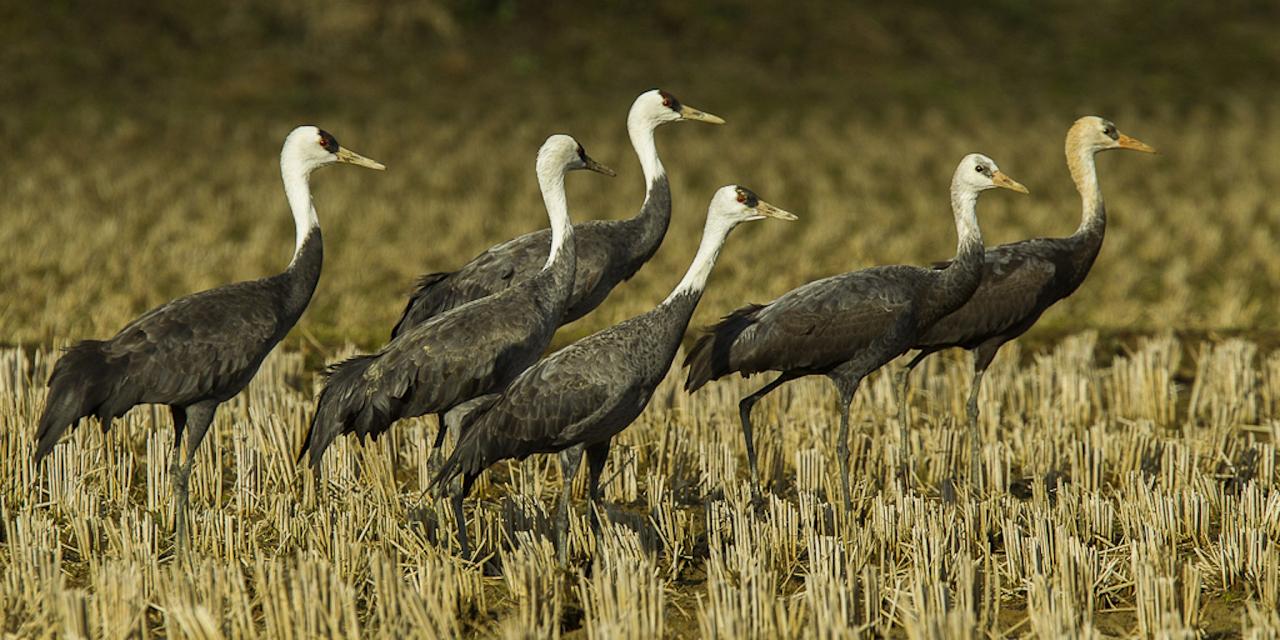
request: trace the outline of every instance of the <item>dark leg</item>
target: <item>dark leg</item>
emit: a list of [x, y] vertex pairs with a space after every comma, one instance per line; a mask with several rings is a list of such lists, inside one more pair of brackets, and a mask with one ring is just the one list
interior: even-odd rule
[[853, 396], [857, 389], [861, 378], [850, 380], [833, 375], [829, 378], [835, 383], [839, 395], [840, 427], [836, 448], [841, 472], [843, 499], [846, 511], [851, 510], [851, 487], [849, 477], [849, 463], [850, 453], [848, 441], [849, 435], [849, 411]]
[[911, 369], [903, 367], [896, 375], [896, 386], [898, 394], [900, 431], [899, 459], [899, 468], [906, 485], [910, 486], [913, 473], [910, 463], [910, 433], [909, 424], [908, 385]]
[[182, 437], [187, 423], [187, 413], [184, 407], [170, 406], [171, 413], [174, 426], [174, 442], [170, 457], [170, 471], [173, 493], [176, 497], [178, 491], [178, 477], [181, 472]]
[[436, 414], [438, 422], [438, 428], [437, 433], [430, 456], [429, 463], [432, 469], [439, 469], [442, 463], [441, 457], [442, 447], [444, 443], [447, 432], [447, 428], [444, 411]]
[[176, 513], [176, 529], [175, 544], [179, 557], [185, 554], [187, 542], [187, 510], [189, 499], [189, 480], [195, 455], [213, 420], [218, 403], [208, 402], [187, 407], [186, 414], [188, 419], [187, 448], [185, 459], [181, 467], [174, 470], [174, 492], [177, 500]]
[[970, 440], [970, 483], [976, 493], [981, 487], [981, 471], [979, 457], [981, 446], [978, 421], [979, 413], [978, 401], [982, 381], [986, 370], [993, 360], [1003, 342], [986, 342], [973, 351], [974, 357], [974, 373], [967, 405], [967, 417]]
[[611, 440], [589, 446], [585, 449], [589, 474], [589, 491], [591, 523], [594, 531], [598, 534], [600, 527], [597, 511], [602, 508], [601, 493], [599, 481], [607, 459], [611, 444]]
[[187, 423], [187, 412], [185, 407], [171, 405], [170, 407], [174, 428], [174, 449], [180, 449], [182, 437]]
[[900, 409], [900, 420], [902, 424], [906, 424], [908, 416], [907, 411], [908, 388], [909, 376], [920, 363], [926, 358], [937, 351], [929, 349], [918, 351], [905, 367], [898, 375], [899, 400], [901, 400]]
[[799, 376], [789, 372], [784, 372], [760, 389], [741, 400], [739, 405], [740, 415], [747, 453], [748, 462], [753, 484], [753, 491], [758, 497], [761, 486], [758, 473], [757, 458], [754, 446], [752, 428], [750, 417], [751, 411], [755, 403], [781, 385]]
[[454, 492], [451, 500], [456, 524], [458, 543], [462, 557], [468, 560], [472, 560], [470, 549], [463, 504], [464, 499], [469, 493], [479, 474], [466, 473], [463, 477], [460, 487]]
[[558, 561], [561, 566], [565, 565], [567, 561], [569, 504], [571, 500], [572, 483], [582, 460], [584, 446], [580, 444], [560, 452], [559, 456], [562, 470], [563, 482], [562, 493], [559, 500], [558, 513], [555, 531]]
[[900, 406], [900, 456], [899, 467], [904, 487], [910, 486], [913, 473], [910, 463], [910, 452], [909, 448], [910, 434], [908, 422], [909, 414], [908, 380], [910, 374], [923, 360], [937, 351], [936, 349], [923, 349], [916, 354], [899, 374], [898, 385], [898, 395]]

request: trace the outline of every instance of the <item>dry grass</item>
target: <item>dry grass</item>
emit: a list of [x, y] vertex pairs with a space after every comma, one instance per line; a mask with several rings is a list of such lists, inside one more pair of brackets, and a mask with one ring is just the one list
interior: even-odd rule
[[[676, 205], [671, 230], [656, 258], [594, 313], [563, 332], [561, 343], [651, 307], [674, 285], [693, 253], [711, 192], [720, 185], [739, 181], [803, 217], [797, 224], [745, 227], [732, 238], [694, 323], [705, 322], [748, 300], [762, 301], [814, 278], [876, 263], [925, 262], [951, 256], [955, 242], [945, 192], [951, 171], [965, 151], [982, 150], [1033, 191], [1030, 197], [988, 193], [979, 207], [985, 236], [991, 244], [1073, 231], [1081, 209], [1061, 156], [1062, 136], [1077, 113], [1069, 110], [996, 116], [962, 110], [857, 116], [842, 108], [743, 109], [681, 90], [686, 101], [727, 117], [728, 126], [672, 125], [659, 132], [659, 148], [671, 176]], [[0, 234], [8, 276], [0, 300], [0, 334], [8, 343], [56, 343], [74, 336], [105, 336], [145, 309], [186, 292], [278, 271], [287, 261], [293, 235], [275, 160], [283, 134], [296, 122], [198, 113], [106, 122], [90, 111], [21, 142], [23, 162], [0, 163], [5, 215]], [[567, 182], [574, 219], [632, 216], [643, 198], [641, 179], [622, 124], [630, 96], [567, 113], [532, 105], [521, 112], [496, 104], [481, 116], [389, 113], [374, 119], [335, 118], [321, 123], [348, 146], [387, 163], [385, 175], [338, 166], [316, 174], [316, 200], [327, 243], [326, 269], [314, 302], [292, 339], [334, 348], [349, 340], [370, 348], [384, 339], [416, 274], [455, 266], [496, 242], [546, 224], [532, 169], [534, 151], [547, 133], [571, 131], [594, 156], [620, 170], [618, 179], [576, 174]], [[1102, 255], [1083, 290], [1044, 318], [1039, 332], [1261, 329], [1275, 326], [1280, 265], [1270, 239], [1280, 234], [1280, 218], [1270, 214], [1280, 179], [1278, 108], [1249, 103], [1227, 113], [1107, 113], [1121, 128], [1161, 149], [1159, 157], [1111, 151], [1098, 162], [1111, 221]]]
[[[795, 383], [757, 407], [763, 477], [772, 488], [763, 508], [751, 507], [735, 405], [747, 383], [723, 381], [690, 398], [669, 377], [642, 418], [620, 437], [607, 471], [605, 525], [598, 547], [579, 499], [571, 527], [572, 570], [556, 569], [548, 516], [561, 484], [552, 458], [498, 466], [477, 485], [470, 523], [479, 546], [502, 566], [500, 578], [455, 559], [447, 503], [417, 505], [433, 433], [426, 421], [402, 424], [383, 442], [364, 448], [344, 439], [329, 452], [321, 485], [291, 462], [311, 405], [310, 377], [299, 354], [274, 354], [247, 392], [224, 406], [195, 468], [192, 489], [194, 561], [187, 567], [171, 559], [172, 512], [166, 458], [173, 434], [164, 411], [135, 410], [108, 435], [83, 427], [39, 469], [32, 464], [32, 426], [52, 357], [47, 350], [0, 352], [0, 536], [0, 631], [20, 636], [351, 637], [555, 636], [620, 637], [843, 637], [852, 632], [926, 638], [976, 633], [1029, 636], [1272, 637], [1280, 631], [1280, 496], [1273, 403], [1280, 395], [1280, 356], [1239, 340], [1185, 345], [1168, 335], [1142, 340], [1117, 357], [1099, 355], [1095, 333], [1072, 336], [1050, 351], [1024, 355], [1016, 345], [997, 361], [984, 385], [982, 470], [993, 492], [947, 504], [928, 491], [909, 498], [881, 486], [897, 453], [878, 433], [896, 428], [890, 378], [882, 372], [868, 380], [855, 403], [853, 511], [837, 507], [833, 396], [822, 380]], [[923, 486], [934, 487], [968, 456], [959, 425], [968, 379], [968, 358], [949, 355], [924, 364], [912, 385], [912, 448]]]

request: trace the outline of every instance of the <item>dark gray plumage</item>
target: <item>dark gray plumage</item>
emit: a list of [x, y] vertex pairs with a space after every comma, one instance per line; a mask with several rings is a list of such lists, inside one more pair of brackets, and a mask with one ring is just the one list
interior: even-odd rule
[[[65, 431], [75, 428], [82, 417], [97, 416], [106, 431], [114, 420], [138, 404], [169, 404], [175, 426], [174, 488], [178, 501], [177, 544], [184, 545], [188, 481], [194, 456], [214, 417], [218, 405], [239, 393], [250, 381], [269, 352], [286, 335], [307, 307], [320, 275], [323, 258], [322, 239], [309, 193], [308, 176], [314, 168], [335, 162], [346, 162], [379, 169], [383, 166], [341, 147], [331, 135], [309, 125], [295, 129], [286, 139], [281, 156], [282, 173], [297, 228], [298, 239], [293, 260], [283, 273], [257, 280], [231, 284], [176, 299], [137, 318], [108, 341], [86, 340], [73, 345], [56, 364], [49, 380], [49, 392], [37, 432], [36, 462], [47, 456]], [[183, 433], [189, 425], [185, 464], [179, 466], [177, 456]]]
[[563, 179], [566, 172], [583, 168], [612, 175], [612, 171], [590, 159], [572, 137], [554, 134], [541, 146], [537, 162], [539, 181], [556, 237], [543, 257], [543, 268], [533, 277], [493, 295], [463, 305], [400, 334], [376, 354], [356, 356], [331, 368], [298, 460], [310, 453], [310, 466], [318, 467], [328, 446], [341, 434], [378, 437], [400, 419], [434, 413], [441, 415], [436, 447], [440, 447], [445, 430], [443, 414], [462, 402], [501, 389], [538, 358], [547, 347], [564, 312], [573, 283], [575, 264], [575, 241], [565, 202]]
[[722, 187], [712, 200], [701, 244], [689, 271], [668, 298], [656, 308], [583, 339], [546, 358], [524, 372], [505, 391], [475, 406], [464, 420], [463, 437], [432, 483], [441, 488], [458, 475], [463, 477], [462, 489], [453, 498], [464, 556], [469, 553], [461, 502], [481, 472], [501, 459], [524, 458], [535, 453], [560, 452], [566, 489], [561, 498], [556, 540], [563, 560], [569, 485], [585, 450], [590, 471], [590, 494], [593, 502], [599, 498], [598, 482], [612, 438], [637, 418], [670, 368], [689, 321], [705, 287], [710, 270], [727, 235], [739, 223], [767, 216], [794, 220], [794, 216], [763, 202], [744, 187]]
[[[697, 341], [684, 362], [689, 369], [685, 387], [692, 393], [709, 381], [734, 372], [744, 375], [770, 370], [781, 372], [777, 378], [741, 401], [740, 412], [753, 482], [759, 486], [750, 415], [751, 408], [759, 399], [787, 381], [810, 375], [825, 375], [836, 385], [840, 398], [841, 423], [837, 446], [846, 505], [849, 500], [848, 459], [848, 409], [861, 379], [901, 354], [935, 321], [963, 304], [979, 285], [984, 245], [976, 221], [976, 201], [980, 191], [1001, 186], [1025, 192], [1025, 188], [1006, 177], [990, 159], [977, 153], [964, 157], [952, 179], [951, 198], [959, 239], [956, 258], [948, 269], [938, 270], [900, 265], [875, 267], [815, 281], [787, 293], [767, 305], [754, 305], [732, 312]], [[902, 449], [907, 443], [904, 419]]]
[[[1094, 157], [1097, 152], [1112, 149], [1129, 149], [1153, 153], [1149, 146], [1119, 132], [1113, 123], [1094, 116], [1078, 119], [1068, 132], [1065, 145], [1069, 168], [1083, 202], [1082, 222], [1076, 232], [1065, 238], [1037, 238], [999, 246], [986, 251], [981, 285], [965, 304], [936, 323], [913, 343], [912, 348], [921, 350], [906, 367], [908, 372], [931, 354], [947, 348], [961, 347], [974, 353], [974, 373], [967, 405], [968, 430], [970, 435], [970, 482], [979, 481], [978, 457], [978, 395], [984, 373], [1002, 345], [1026, 332], [1050, 306], [1072, 294], [1085, 280], [1102, 245], [1106, 221], [1105, 209], [1097, 179]], [[905, 375], [901, 395], [905, 398]]]
[[[582, 317], [599, 305], [616, 285], [631, 278], [656, 252], [666, 234], [671, 214], [671, 194], [667, 177], [658, 157], [653, 137], [655, 129], [665, 123], [686, 120], [722, 123], [720, 118], [682, 104], [671, 94], [655, 89], [639, 95], [628, 115], [628, 131], [643, 168], [647, 187], [646, 199], [636, 217], [622, 220], [593, 220], [575, 224], [574, 230], [577, 247], [577, 269], [570, 301], [560, 323], [566, 324]], [[542, 229], [495, 246], [476, 257], [456, 271], [429, 274], [421, 277], [392, 333], [392, 338], [429, 319], [466, 303], [498, 292], [532, 277], [541, 267], [550, 246], [550, 229]]]

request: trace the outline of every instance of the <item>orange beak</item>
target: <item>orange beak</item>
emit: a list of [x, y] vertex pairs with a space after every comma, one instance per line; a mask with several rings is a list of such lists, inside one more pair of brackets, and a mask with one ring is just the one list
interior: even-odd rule
[[1127, 149], [1148, 153], [1157, 153], [1154, 148], [1134, 138], [1124, 134], [1120, 134], [1117, 143], [1118, 148]]

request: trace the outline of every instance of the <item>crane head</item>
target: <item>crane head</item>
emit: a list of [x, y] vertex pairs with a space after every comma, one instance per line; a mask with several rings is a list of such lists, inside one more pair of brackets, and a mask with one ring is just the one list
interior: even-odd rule
[[994, 188], [1003, 188], [1027, 195], [1028, 191], [1024, 186], [1003, 173], [992, 159], [982, 154], [974, 153], [965, 156], [958, 167], [953, 179], [953, 188], [974, 193]]
[[636, 125], [651, 128], [670, 122], [687, 121], [695, 121], [713, 124], [724, 124], [724, 119], [682, 103], [674, 95], [657, 88], [645, 92], [638, 96], [633, 104], [628, 119], [629, 125]]
[[287, 137], [282, 152], [282, 163], [288, 162], [297, 163], [308, 171], [333, 163], [347, 163], [378, 170], [386, 170], [384, 165], [341, 146], [333, 135], [315, 126], [305, 125], [294, 129]]
[[1115, 124], [1108, 120], [1097, 116], [1086, 116], [1077, 120], [1068, 132], [1067, 141], [1068, 147], [1083, 147], [1094, 152], [1115, 149], [1126, 149], [1149, 153], [1156, 153], [1154, 148], [1138, 140], [1119, 131]]
[[591, 158], [577, 141], [570, 136], [562, 134], [556, 134], [549, 137], [543, 144], [538, 153], [536, 167], [539, 175], [551, 176], [577, 170], [589, 170], [612, 177], [616, 174], [613, 170]]
[[732, 224], [748, 221], [759, 220], [767, 217], [789, 221], [799, 219], [795, 215], [760, 199], [751, 189], [738, 185], [727, 185], [716, 191], [709, 208], [709, 218], [724, 220]]

